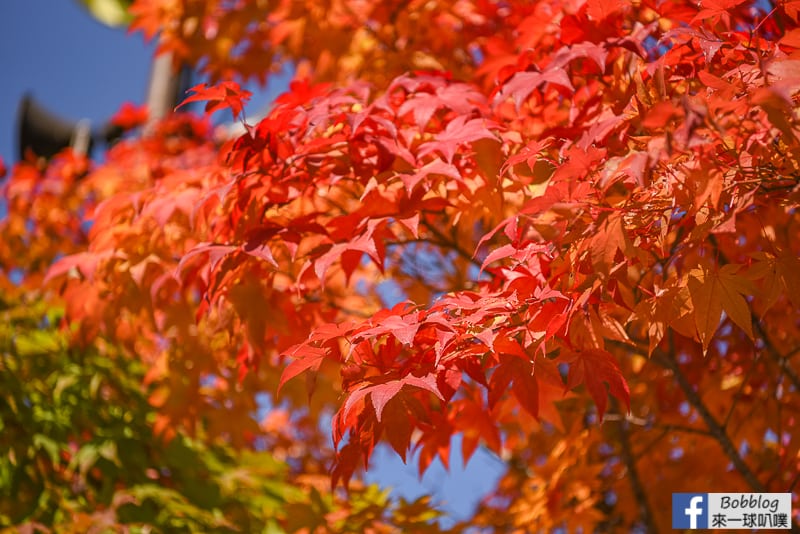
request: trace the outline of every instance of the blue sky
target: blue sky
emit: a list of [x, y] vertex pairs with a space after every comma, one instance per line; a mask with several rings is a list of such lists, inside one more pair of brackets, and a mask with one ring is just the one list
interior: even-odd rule
[[[64, 118], [75, 120], [86, 118], [98, 125], [103, 123], [127, 100], [138, 104], [144, 101], [153, 46], [145, 43], [140, 34], [128, 35], [123, 31], [107, 28], [90, 17], [74, 0], [6, 0], [0, 9], [0, 63], [3, 81], [0, 85], [0, 155], [9, 167], [16, 159], [16, 119], [17, 107], [23, 95], [29, 90], [41, 104]], [[406, 467], [391, 449], [381, 448], [376, 452], [368, 480], [394, 487], [397, 495], [412, 499], [428, 493], [457, 519], [467, 519], [482, 496], [492, 489], [503, 470], [502, 462], [489, 453], [479, 450], [464, 470], [457, 451], [451, 461], [451, 472], [447, 473], [437, 461], [419, 481], [414, 458]], [[267, 103], [268, 96], [260, 95], [249, 109], [251, 116]]]
[[2, 3], [0, 10], [0, 65], [2, 71], [0, 91], [0, 154], [9, 165], [16, 157], [16, 119], [17, 107], [25, 91], [31, 91], [38, 101], [57, 114], [73, 120], [87, 118], [97, 125], [108, 119], [124, 101], [143, 102], [152, 52], [139, 35], [128, 36], [124, 31], [107, 28], [87, 15], [77, 2], [66, 0], [13, 0]]

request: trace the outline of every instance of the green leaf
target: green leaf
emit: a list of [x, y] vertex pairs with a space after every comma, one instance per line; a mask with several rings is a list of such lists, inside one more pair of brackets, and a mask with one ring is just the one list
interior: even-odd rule
[[17, 353], [21, 356], [26, 356], [56, 352], [62, 349], [62, 339], [54, 332], [42, 330], [28, 330], [23, 334], [15, 336], [14, 343]]
[[77, 377], [73, 375], [63, 375], [57, 379], [55, 387], [53, 391], [53, 398], [56, 403], [60, 402], [62, 393], [68, 388], [77, 382]]
[[127, 25], [131, 22], [132, 17], [128, 11], [128, 9], [132, 2], [129, 0], [80, 0], [81, 4], [86, 8], [95, 19], [108, 26], [113, 27], [122, 27]]
[[44, 451], [48, 456], [53, 464], [58, 464], [59, 460], [59, 447], [57, 443], [49, 437], [42, 434], [35, 434], [32, 439], [32, 442], [35, 449]]
[[98, 447], [97, 450], [99, 456], [109, 461], [118, 466], [121, 466], [121, 464], [118, 457], [117, 444], [115, 441], [108, 440]]

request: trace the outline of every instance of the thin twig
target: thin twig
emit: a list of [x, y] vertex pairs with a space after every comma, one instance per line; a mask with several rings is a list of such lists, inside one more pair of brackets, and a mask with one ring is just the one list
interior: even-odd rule
[[[751, 321], [768, 350], [767, 351], [770, 357], [775, 363], [789, 379], [798, 391], [800, 391], [800, 377], [788, 365], [788, 356], [784, 357], [771, 342], [760, 322], [751, 308], [750, 309]], [[731, 262], [720, 248], [715, 236], [711, 235], [708, 240], [712, 247], [716, 252], [720, 264], [725, 265]]]
[[756, 354], [747, 372], [743, 377], [740, 385], [732, 400], [731, 405], [722, 424], [722, 428], [728, 428], [729, 421], [733, 414], [738, 401], [741, 397], [745, 388], [747, 385], [755, 369], [758, 362], [758, 354]]
[[[639, 475], [636, 463], [637, 459], [632, 450], [629, 435], [629, 422], [624, 419], [618, 427], [619, 439], [622, 459], [625, 466], [634, 496], [637, 502], [641, 521], [645, 526], [648, 533], [658, 533], [658, 528], [654, 521], [652, 510], [647, 497], [647, 493]], [[619, 408], [614, 398], [614, 409], [618, 410]]]
[[[766, 491], [766, 487], [755, 475], [738, 452], [724, 429], [715, 419], [698, 394], [693, 388], [686, 377], [681, 371], [676, 361], [671, 357], [659, 350], [655, 356], [658, 363], [672, 372], [688, 401], [706, 423], [712, 436], [720, 445], [726, 455], [754, 492], [762, 493]], [[792, 524], [792, 531], [800, 533], [800, 525], [793, 519]]]
[[722, 425], [715, 419], [708, 408], [694, 389], [672, 356], [668, 355], [657, 349], [654, 360], [663, 367], [671, 371], [688, 402], [699, 414], [708, 428], [711, 435], [720, 445], [723, 451], [734, 466], [753, 490], [759, 492], [764, 492], [765, 488], [738, 452]]
[[652, 428], [662, 429], [668, 432], [674, 431], [695, 434], [707, 437], [714, 437], [708, 430], [704, 430], [700, 428], [689, 427], [680, 425], [657, 425]]
[[634, 416], [631, 414], [624, 415], [619, 413], [606, 413], [602, 422], [623, 421], [630, 425], [634, 425], [642, 427], [646, 427], [645, 430], [662, 430], [683, 432], [710, 436], [709, 431], [698, 428], [671, 424], [662, 425], [655, 424], [650, 420]]
[[797, 391], [800, 391], [800, 378], [789, 365], [788, 356], [784, 357], [772, 343], [760, 322], [753, 316], [753, 321], [755, 328], [758, 332], [760, 337], [763, 341], [768, 354], [773, 361], [781, 370], [793, 385]]
[[455, 239], [450, 240], [449, 238], [432, 225], [426, 221], [421, 222], [439, 241], [439, 245], [452, 250], [460, 256], [480, 268], [483, 265], [467, 251], [460, 247]]

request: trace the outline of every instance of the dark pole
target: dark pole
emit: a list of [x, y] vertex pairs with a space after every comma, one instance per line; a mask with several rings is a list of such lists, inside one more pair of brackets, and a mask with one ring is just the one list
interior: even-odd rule
[[18, 107], [17, 127], [18, 157], [23, 160], [28, 149], [38, 156], [48, 159], [68, 146], [72, 146], [75, 151], [82, 154], [87, 154], [91, 149], [93, 139], [90, 123], [86, 120], [74, 122], [65, 119], [48, 110], [34, 99], [33, 95], [25, 94]]
[[[47, 109], [33, 98], [30, 94], [25, 94], [18, 107], [18, 125], [17, 129], [18, 155], [21, 161], [29, 150], [37, 156], [48, 159], [67, 147], [72, 147], [77, 153], [88, 155], [97, 142], [114, 143], [123, 133], [122, 129], [108, 122], [93, 130], [89, 121], [85, 119], [75, 122], [63, 118]], [[145, 134], [150, 133], [156, 123], [172, 112], [188, 86], [190, 75], [189, 68], [183, 67], [177, 72], [173, 65], [173, 56], [169, 52], [156, 56], [153, 60], [147, 91], [146, 101], [148, 109], [148, 120], [144, 130]]]

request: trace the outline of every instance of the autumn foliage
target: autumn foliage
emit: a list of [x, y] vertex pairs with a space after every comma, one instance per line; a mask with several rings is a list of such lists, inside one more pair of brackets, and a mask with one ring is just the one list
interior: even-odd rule
[[[240, 451], [259, 446], [290, 460], [297, 477], [329, 468], [333, 488], [358, 480], [376, 445], [386, 443], [402, 457], [416, 450], [421, 473], [437, 458], [448, 466], [453, 436], [460, 435], [464, 459], [483, 446], [505, 460], [509, 470], [469, 523], [497, 530], [667, 530], [673, 491], [796, 491], [800, 468], [800, 116], [800, 2], [642, 1], [264, 2], [137, 0], [133, 28], [157, 38], [161, 49], [206, 71], [211, 83], [195, 86], [185, 102], [206, 101], [206, 111], [229, 110], [246, 132], [232, 139], [214, 131], [206, 118], [176, 113], [148, 135], [120, 142], [96, 165], [66, 153], [43, 171], [30, 162], [16, 165], [4, 189], [9, 208], [0, 245], [3, 270], [20, 272], [20, 287], [63, 299], [73, 345], [85, 347], [103, 340], [144, 362], [156, 435], [200, 432]], [[247, 120], [247, 79], [266, 80], [282, 65], [296, 68], [296, 79], [260, 121]], [[257, 394], [267, 395], [274, 409], [264, 423], [253, 420]]]

